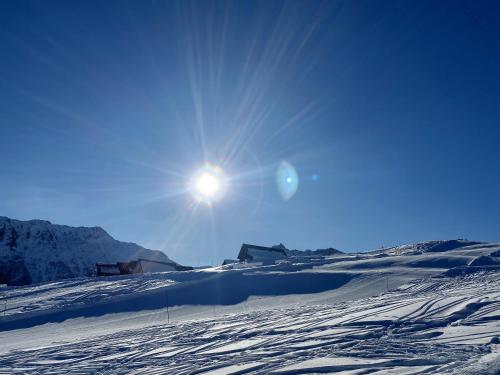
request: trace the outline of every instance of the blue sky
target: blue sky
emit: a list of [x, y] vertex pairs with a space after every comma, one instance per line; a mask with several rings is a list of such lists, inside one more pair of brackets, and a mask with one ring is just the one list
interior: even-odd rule
[[[190, 264], [217, 264], [224, 258], [235, 257], [242, 241], [268, 246], [280, 242], [297, 249], [335, 247], [349, 252], [421, 240], [463, 237], [488, 241], [500, 240], [500, 162], [498, 147], [500, 116], [500, 4], [494, 1], [260, 1], [208, 2], [119, 1], [41, 2], [13, 1], [0, 4], [0, 147], [2, 159], [0, 214], [19, 219], [40, 218], [67, 225], [101, 226], [118, 239], [165, 251], [173, 259]], [[194, 203], [186, 182], [207, 162], [221, 167], [231, 182], [225, 195], [210, 206]], [[297, 171], [298, 190], [285, 201], [275, 179], [284, 160]]]

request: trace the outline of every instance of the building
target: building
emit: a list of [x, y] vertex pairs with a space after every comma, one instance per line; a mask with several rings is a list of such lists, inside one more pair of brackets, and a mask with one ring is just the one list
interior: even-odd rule
[[96, 263], [96, 272], [97, 276], [109, 276], [133, 274], [153, 273], [157, 272], [180, 271], [192, 270], [192, 267], [183, 266], [173, 262], [166, 262], [144, 259], [139, 258], [139, 259], [126, 262], [119, 262], [115, 264]]
[[242, 262], [244, 261], [249, 262], [260, 262], [263, 264], [275, 264], [276, 261], [288, 258], [286, 250], [282, 247], [266, 247], [254, 245], [246, 244], [242, 244], [240, 251], [238, 255], [238, 259]]
[[141, 269], [141, 273], [165, 272], [170, 271], [184, 271], [191, 270], [194, 268], [187, 266], [183, 266], [173, 262], [166, 262], [144, 259], [138, 259], [138, 262]]
[[114, 276], [122, 274], [121, 273], [118, 264], [111, 264], [97, 263], [96, 266], [96, 272], [97, 276]]

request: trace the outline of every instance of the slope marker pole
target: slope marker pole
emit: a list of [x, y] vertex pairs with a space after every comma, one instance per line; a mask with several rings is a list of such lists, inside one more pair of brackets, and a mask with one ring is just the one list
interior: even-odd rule
[[169, 306], [168, 295], [168, 291], [166, 288], [165, 292], [166, 300], [167, 316], [167, 323], [169, 324], [170, 319], [169, 314]]

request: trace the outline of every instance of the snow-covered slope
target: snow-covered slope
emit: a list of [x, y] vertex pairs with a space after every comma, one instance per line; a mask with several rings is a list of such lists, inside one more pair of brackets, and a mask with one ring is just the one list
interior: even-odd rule
[[452, 240], [440, 240], [428, 241], [411, 244], [402, 245], [383, 249], [375, 250], [368, 252], [374, 254], [401, 255], [416, 255], [431, 252], [444, 252], [460, 248], [477, 245], [488, 245], [483, 243], [475, 241], [471, 241], [464, 239], [456, 239]]
[[208, 269], [147, 275], [133, 275], [105, 278], [82, 278], [18, 287], [0, 289], [0, 372], [25, 373], [169, 373], [184, 374], [199, 373], [222, 374], [252, 373], [256, 374], [279, 373], [291, 374], [314, 373], [371, 374], [497, 374], [500, 368], [500, 268], [497, 263], [500, 253], [500, 244], [473, 244], [442, 241], [437, 251], [424, 251], [436, 245], [405, 246], [408, 251], [393, 251], [323, 256], [292, 256], [285, 262], [269, 266], [237, 264]]
[[146, 249], [136, 244], [121, 242], [114, 239], [100, 227], [73, 227], [53, 224], [47, 221], [37, 220], [23, 221], [0, 217], [0, 284], [5, 283], [13, 285], [21, 285], [81, 276], [91, 276], [95, 271], [95, 262], [115, 262], [143, 258], [164, 261], [171, 261], [163, 252]]

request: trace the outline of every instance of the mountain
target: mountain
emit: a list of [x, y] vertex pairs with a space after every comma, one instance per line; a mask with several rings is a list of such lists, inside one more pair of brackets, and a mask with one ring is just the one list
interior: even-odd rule
[[309, 250], [311, 249], [303, 250], [287, 250], [288, 255], [291, 256], [322, 256], [341, 255], [345, 253], [335, 248], [325, 248], [327, 249], [323, 249]]
[[272, 248], [281, 249], [286, 251], [288, 256], [323, 256], [340, 255], [345, 253], [335, 248], [318, 249], [314, 250], [306, 249], [308, 250], [291, 250], [286, 248], [284, 244], [280, 243], [281, 244], [272, 246]]
[[0, 284], [17, 285], [22, 285], [82, 276], [89, 276], [95, 273], [95, 266], [97, 262], [113, 263], [141, 258], [167, 262], [172, 262], [163, 252], [159, 251], [146, 249], [134, 243], [128, 243], [115, 240], [106, 231], [99, 227], [75, 227], [53, 224], [48, 221], [38, 220], [21, 221], [0, 216]]

